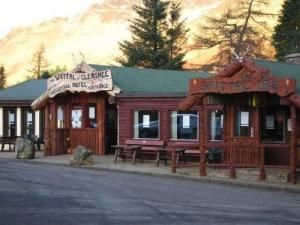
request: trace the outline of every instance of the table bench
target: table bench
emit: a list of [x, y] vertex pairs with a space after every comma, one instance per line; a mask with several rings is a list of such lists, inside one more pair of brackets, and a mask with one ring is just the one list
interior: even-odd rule
[[159, 166], [160, 160], [164, 160], [166, 167], [167, 165], [167, 161], [170, 160], [171, 162], [172, 158], [172, 152], [175, 151], [175, 155], [176, 165], [178, 165], [180, 158], [184, 159], [185, 161], [185, 153], [186, 149], [185, 148], [177, 147], [176, 148], [172, 147], [165, 147], [167, 148], [163, 148], [159, 149], [159, 150], [156, 162], [158, 168]]
[[9, 147], [9, 151], [15, 151], [15, 142], [17, 137], [13, 137], [3, 136], [1, 138], [0, 136], [1, 151], [5, 151], [4, 150], [5, 145], [8, 145]]
[[154, 156], [156, 161], [159, 154], [159, 149], [160, 149], [164, 146], [164, 142], [163, 141], [155, 140], [142, 140], [128, 139], [130, 140], [126, 140], [124, 145], [114, 145], [110, 147], [115, 148], [115, 154], [114, 161], [115, 163], [120, 156], [124, 162], [126, 157], [131, 156], [132, 158], [132, 163], [135, 164], [136, 158], [140, 158], [142, 163], [144, 159], [144, 156]]

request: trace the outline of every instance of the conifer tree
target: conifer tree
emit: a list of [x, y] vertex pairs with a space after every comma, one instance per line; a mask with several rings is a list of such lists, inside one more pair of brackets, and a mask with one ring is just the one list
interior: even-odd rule
[[300, 51], [300, 0], [286, 0], [283, 5], [278, 25], [275, 27], [275, 31], [273, 37], [273, 41], [276, 51], [276, 58], [279, 60], [284, 60], [284, 56], [293, 53]]
[[126, 40], [118, 44], [122, 54], [122, 56], [116, 59], [122, 66], [152, 68], [175, 69], [181, 69], [183, 62], [184, 52], [182, 51], [181, 46], [184, 42], [184, 36], [187, 31], [184, 25], [184, 21], [180, 21], [180, 4], [162, 0], [142, 0], [140, 4], [133, 5], [133, 9], [137, 16], [131, 20], [130, 29], [133, 38], [130, 41]]
[[6, 87], [6, 78], [5, 69], [3, 65], [3, 63], [0, 67], [0, 89], [2, 89]]
[[182, 67], [185, 62], [183, 59], [186, 53], [183, 49], [183, 45], [185, 44], [187, 38], [186, 35], [188, 31], [185, 24], [185, 20], [181, 20], [181, 3], [179, 2], [172, 1], [170, 5], [168, 24], [169, 24], [169, 28], [167, 32], [167, 46], [168, 50], [169, 58], [168, 62], [166, 66], [167, 69], [182, 69]]

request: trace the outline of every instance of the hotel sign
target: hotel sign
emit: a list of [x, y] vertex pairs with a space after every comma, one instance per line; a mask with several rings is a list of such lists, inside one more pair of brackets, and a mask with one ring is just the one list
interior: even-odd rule
[[48, 79], [47, 86], [48, 97], [52, 98], [58, 94], [63, 93], [67, 91], [74, 92], [88, 92], [111, 91], [113, 88], [112, 76], [110, 70], [105, 70], [103, 71], [94, 71], [86, 73], [68, 73], [70, 72], [59, 73]]

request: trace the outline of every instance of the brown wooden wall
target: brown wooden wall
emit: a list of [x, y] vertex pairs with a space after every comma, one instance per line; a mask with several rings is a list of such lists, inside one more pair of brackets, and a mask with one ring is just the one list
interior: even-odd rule
[[[83, 145], [92, 150], [94, 154], [102, 155], [105, 154], [105, 128], [106, 106], [106, 96], [100, 93], [92, 94], [81, 93], [79, 94], [66, 94], [56, 97], [49, 102], [45, 108], [45, 155], [51, 155], [66, 154], [69, 147], [70, 148], [75, 148], [79, 145]], [[71, 128], [71, 115], [72, 105], [79, 105], [86, 106], [89, 104], [96, 104], [97, 124], [97, 128]], [[57, 108], [60, 104], [64, 106], [64, 128], [57, 128]], [[86, 107], [83, 107], [83, 115], [87, 115]]]
[[[184, 98], [119, 98], [118, 104], [119, 124], [119, 130], [118, 134], [119, 140], [118, 140], [120, 144], [124, 144], [126, 139], [132, 139], [134, 134], [133, 135], [134, 111], [137, 110], [159, 110], [160, 126], [160, 132], [159, 139], [164, 141], [165, 145], [175, 142], [170, 140], [171, 134], [170, 128], [171, 124], [171, 118], [170, 120], [171, 111], [175, 111], [179, 110], [178, 107], [179, 102]], [[198, 144], [198, 141], [185, 141], [185, 144], [188, 145], [194, 146]], [[197, 107], [196, 107], [191, 110], [197, 110]]]

